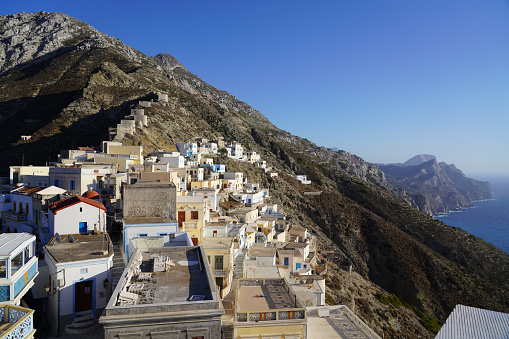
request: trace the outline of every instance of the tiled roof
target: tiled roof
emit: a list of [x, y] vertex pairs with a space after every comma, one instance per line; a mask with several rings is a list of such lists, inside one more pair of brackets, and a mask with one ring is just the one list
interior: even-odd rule
[[43, 189], [43, 187], [36, 186], [34, 187], [23, 186], [19, 188], [12, 191], [12, 193], [27, 195], [33, 194], [34, 193]]
[[504, 339], [509, 338], [509, 314], [471, 307], [458, 304], [454, 309], [437, 335], [434, 339], [456, 339], [465, 338], [488, 339]]
[[88, 204], [101, 209], [105, 211], [106, 213], [106, 209], [103, 204], [97, 201], [93, 200], [80, 196], [75, 196], [59, 201], [50, 204], [48, 207], [55, 215], [58, 211], [71, 206], [77, 204], [81, 202]]

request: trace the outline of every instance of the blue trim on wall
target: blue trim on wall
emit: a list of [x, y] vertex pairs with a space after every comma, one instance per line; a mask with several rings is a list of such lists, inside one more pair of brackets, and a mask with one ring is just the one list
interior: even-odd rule
[[37, 261], [34, 261], [34, 262], [31, 267], [28, 268], [26, 272], [29, 274], [25, 283], [24, 279], [24, 275], [26, 274], [21, 275], [18, 279], [14, 284], [13, 289], [14, 287], [14, 298], [16, 298], [23, 289], [32, 279], [37, 272], [36, 265], [37, 267]]
[[85, 279], [81, 280], [73, 281], [72, 287], [73, 291], [73, 310], [72, 319], [73, 323], [75, 320], [76, 314], [75, 305], [76, 307], [75, 296], [75, 284], [87, 281], [92, 281], [92, 310], [91, 310], [94, 316], [95, 319], [96, 317], [96, 278], [88, 278], [90, 279]]

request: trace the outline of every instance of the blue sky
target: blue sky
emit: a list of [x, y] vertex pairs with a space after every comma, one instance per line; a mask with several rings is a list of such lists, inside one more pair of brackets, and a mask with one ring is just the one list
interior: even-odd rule
[[8, 1], [0, 6], [0, 14], [45, 10], [62, 12], [87, 22], [102, 32], [116, 37], [148, 55], [168, 52], [180, 60], [190, 71], [217, 88], [227, 91], [259, 110], [278, 127], [327, 147], [337, 147], [358, 155], [370, 162], [403, 162], [419, 153], [434, 154], [439, 160], [454, 164], [468, 175], [509, 175], [509, 1], [435, 0], [410, 1], [406, 0], [362, 1], [345, 0], [316, 2], [302, 1], [76, 1], [39, 1]]

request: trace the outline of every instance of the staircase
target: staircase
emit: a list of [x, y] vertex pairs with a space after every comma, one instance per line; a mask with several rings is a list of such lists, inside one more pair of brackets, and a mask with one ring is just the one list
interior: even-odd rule
[[234, 273], [234, 277], [237, 278], [243, 278], [243, 273], [244, 261], [246, 254], [247, 250], [245, 249], [243, 249], [237, 256], [235, 259], [234, 263], [235, 263]]
[[113, 262], [112, 272], [113, 286], [112, 284], [113, 289], [115, 288], [119, 281], [126, 266], [124, 262], [121, 250], [121, 244], [120, 237], [118, 237], [114, 240], [112, 239], [114, 253]]
[[99, 325], [93, 314], [91, 310], [89, 311], [81, 312], [76, 314], [74, 322], [72, 324], [65, 326], [65, 333], [70, 334], [81, 334], [89, 332], [95, 329]]

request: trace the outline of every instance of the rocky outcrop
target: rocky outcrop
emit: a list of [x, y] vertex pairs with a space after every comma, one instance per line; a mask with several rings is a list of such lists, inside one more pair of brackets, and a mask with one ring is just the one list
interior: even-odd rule
[[148, 57], [117, 39], [100, 32], [91, 26], [77, 19], [61, 13], [50, 13], [42, 11], [35, 13], [22, 13], [0, 16], [0, 73], [14, 67], [39, 61], [64, 48], [74, 49], [107, 48], [112, 48], [131, 60], [139, 62], [152, 62]]
[[444, 212], [470, 207], [472, 201], [479, 200], [490, 199], [492, 195], [489, 183], [467, 178], [462, 172], [453, 165], [449, 165], [444, 162], [437, 162], [435, 156], [425, 155], [421, 155], [411, 159], [404, 164], [377, 165], [385, 174], [388, 182], [394, 186], [402, 188], [411, 195], [415, 205], [419, 208], [420, 211], [434, 215]]

